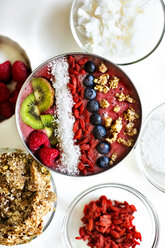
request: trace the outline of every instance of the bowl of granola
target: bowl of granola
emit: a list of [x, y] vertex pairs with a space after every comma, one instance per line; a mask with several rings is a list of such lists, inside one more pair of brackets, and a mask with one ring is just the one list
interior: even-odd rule
[[26, 152], [19, 149], [1, 148], [0, 151], [0, 245], [11, 246], [29, 242], [45, 231], [51, 222], [55, 213], [56, 201], [56, 189], [54, 181], [48, 169], [43, 166], [34, 160], [34, 158]]
[[57, 56], [52, 58], [41, 65], [33, 72], [24, 84], [21, 90], [17, 101], [16, 112], [16, 121], [19, 134], [27, 150], [40, 162], [57, 172], [67, 175], [80, 176], [97, 174], [111, 168], [116, 165], [126, 157], [132, 149], [137, 140], [141, 125], [142, 114], [141, 103], [137, 90], [126, 74], [118, 66], [103, 58], [92, 54], [76, 53], [71, 53]]

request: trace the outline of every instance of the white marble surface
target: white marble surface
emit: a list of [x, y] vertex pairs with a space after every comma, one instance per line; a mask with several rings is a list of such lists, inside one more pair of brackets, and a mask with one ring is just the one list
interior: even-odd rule
[[[72, 36], [69, 25], [69, 14], [72, 0], [23, 0], [0, 0], [0, 7], [1, 11], [0, 18], [0, 34], [8, 36], [18, 42], [26, 51], [30, 59], [33, 70], [41, 63], [47, 59], [54, 56], [65, 52], [80, 51]], [[57, 188], [58, 198], [57, 210], [54, 218], [48, 229], [39, 237], [27, 245], [20, 245], [19, 248], [28, 247], [32, 248], [36, 247], [43, 248], [47, 247], [52, 248], [56, 247], [60, 248], [64, 248], [62, 237], [62, 221], [66, 210], [71, 202], [80, 192], [89, 187], [99, 183], [114, 182], [126, 184], [135, 188], [145, 195], [154, 205], [159, 217], [160, 223], [160, 241], [158, 247], [165, 248], [165, 237], [164, 233], [165, 227], [165, 213], [164, 209], [165, 205], [165, 195], [150, 184], [139, 171], [133, 151], [126, 159], [113, 169], [106, 172], [92, 177], [78, 178], [68, 177], [53, 173]], [[142, 101], [143, 113], [144, 118], [155, 107], [159, 104], [165, 102], [165, 37], [161, 44], [155, 52], [150, 57], [139, 63], [133, 65], [122, 67], [134, 83], [138, 90]], [[14, 115], [11, 119], [0, 124], [0, 147], [23, 147], [17, 132]]]

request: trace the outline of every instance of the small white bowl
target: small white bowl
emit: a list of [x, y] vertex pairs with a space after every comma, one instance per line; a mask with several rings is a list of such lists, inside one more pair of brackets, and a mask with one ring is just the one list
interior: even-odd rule
[[[93, 23], [93, 33], [96, 37], [91, 36], [92, 31], [88, 32], [88, 39], [86, 33], [86, 27], [80, 28], [78, 21], [78, 9], [87, 1], [81, 0], [74, 0], [71, 8], [70, 17], [70, 25], [73, 36], [75, 40], [81, 49], [85, 52], [90, 53], [94, 53], [98, 55], [102, 56], [110, 60], [114, 63], [120, 65], [127, 65], [135, 63], [140, 61], [144, 59], [153, 53], [157, 48], [161, 42], [164, 35], [165, 27], [165, 6], [163, 0], [148, 0], [136, 2], [137, 5], [135, 10], [138, 13], [133, 20], [130, 17], [130, 12], [132, 15], [132, 9], [126, 8], [122, 14], [123, 10], [122, 8], [106, 19], [111, 20], [113, 24], [103, 23], [103, 19], [100, 18], [99, 12], [103, 10], [106, 17], [110, 13], [109, 8], [102, 5], [107, 3], [107, 1], [100, 1], [88, 0], [88, 6], [85, 10], [84, 18], [84, 23], [90, 24], [92, 26], [88, 18], [89, 9], [93, 2], [92, 16], [100, 26], [100, 32], [98, 32], [99, 28]], [[123, 47], [126, 39], [122, 37], [124, 33], [123, 32], [128, 32], [129, 33], [126, 37], [129, 41], [124, 50]], [[94, 49], [88, 44], [94, 44], [96, 40], [100, 44]], [[113, 17], [117, 18], [119, 14], [121, 18], [125, 18], [120, 23], [119, 18], [113, 22]], [[134, 23], [135, 20], [135, 26], [129, 34], [130, 27], [130, 23]], [[97, 6], [103, 6], [95, 15], [94, 12]], [[115, 37], [112, 39], [108, 38], [107, 34], [111, 32], [113, 30], [111, 37]], [[115, 34], [117, 28], [122, 32], [120, 34]], [[103, 37], [104, 27], [105, 27], [106, 36]], [[99, 40], [99, 34], [103, 34], [100, 42]], [[111, 29], [109, 25], [115, 25], [115, 27]], [[128, 28], [124, 23], [129, 23]], [[102, 45], [107, 39], [107, 43], [102, 46]], [[129, 36], [130, 38], [133, 32], [132, 39], [129, 40]], [[110, 49], [114, 51], [110, 53]], [[111, 4], [114, 5], [114, 0]], [[109, 0], [109, 7], [111, 3]], [[129, 50], [131, 46], [133, 49]], [[139, 2], [141, 3], [139, 8]], [[127, 31], [125, 31], [125, 25]], [[105, 47], [105, 50], [101, 48]], [[130, 21], [127, 19], [130, 18]], [[106, 30], [108, 27], [108, 31]]]
[[[154, 108], [156, 109], [152, 110], [144, 122], [141, 133], [139, 137], [138, 143], [135, 150], [136, 157], [138, 165], [141, 171], [146, 178], [157, 188], [163, 192], [165, 192], [165, 168], [161, 168], [163, 166], [165, 167], [164, 163], [164, 161], [162, 165], [158, 164], [158, 167], [155, 162], [153, 165], [152, 161], [148, 161], [148, 152], [152, 153], [151, 154], [151, 156], [153, 152], [159, 154], [159, 148], [155, 143], [154, 148], [154, 152], [153, 149], [151, 150], [150, 144], [146, 146], [148, 137], [148, 132], [150, 132], [152, 127], [151, 126], [152, 124], [156, 125], [160, 123], [162, 127], [162, 128], [160, 128], [160, 132], [162, 132], [161, 141], [160, 139], [161, 146], [165, 145], [165, 138], [163, 134], [163, 126], [165, 125], [165, 103], [164, 103]], [[156, 134], [153, 133], [154, 137], [153, 135], [152, 141], [153, 143], [153, 139], [156, 140]], [[155, 130], [159, 131], [155, 126], [154, 127]], [[147, 151], [143, 149], [147, 148]], [[159, 155], [154, 155], [157, 156]]]

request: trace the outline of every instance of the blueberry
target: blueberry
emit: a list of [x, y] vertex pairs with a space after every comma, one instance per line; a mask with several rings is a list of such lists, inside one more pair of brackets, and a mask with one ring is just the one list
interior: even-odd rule
[[97, 112], [99, 109], [99, 102], [96, 100], [90, 100], [87, 104], [87, 110], [90, 112]]
[[96, 69], [96, 68], [95, 64], [91, 61], [87, 61], [89, 62], [86, 62], [84, 67], [85, 71], [89, 73], [93, 73]]
[[97, 163], [98, 166], [102, 168], [106, 168], [109, 164], [109, 158], [105, 156], [101, 156], [103, 157], [99, 157], [96, 163]]
[[93, 86], [94, 82], [93, 83], [94, 77], [90, 74], [89, 74], [84, 78], [83, 83], [84, 85], [88, 87], [89, 86]]
[[96, 139], [101, 139], [105, 138], [106, 134], [106, 130], [103, 126], [99, 125], [98, 125], [96, 126], [95, 126], [93, 130], [93, 134]]
[[97, 151], [102, 154], [106, 154], [109, 153], [110, 149], [110, 146], [108, 142], [102, 141], [98, 143], [96, 147]]
[[85, 98], [89, 100], [91, 100], [95, 98], [96, 96], [96, 92], [93, 88], [89, 87], [88, 86], [85, 90], [84, 95]]
[[90, 122], [94, 125], [100, 125], [102, 123], [102, 119], [100, 115], [97, 113], [93, 113], [90, 118]]

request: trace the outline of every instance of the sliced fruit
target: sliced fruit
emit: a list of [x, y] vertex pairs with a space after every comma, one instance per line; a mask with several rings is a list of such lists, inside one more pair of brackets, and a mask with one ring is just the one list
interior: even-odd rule
[[21, 119], [22, 117], [23, 122], [35, 129], [43, 129], [44, 127], [40, 117], [40, 112], [38, 106], [36, 105], [36, 101], [35, 97], [33, 93], [32, 93], [26, 97], [23, 102], [21, 106], [20, 113]]
[[53, 127], [53, 122], [54, 118], [53, 115], [49, 114], [45, 114], [47, 115], [41, 115], [40, 117], [43, 124], [44, 125], [47, 136], [50, 137], [53, 135], [54, 128]]
[[31, 84], [33, 88], [34, 92], [34, 95], [39, 109], [41, 113], [45, 111], [46, 111], [51, 108], [54, 102], [54, 90], [51, 85], [46, 79], [42, 78], [34, 78], [33, 80], [32, 78]]
[[50, 137], [50, 141], [49, 139], [51, 146], [55, 147], [58, 143], [58, 139], [57, 136], [54, 136]]

